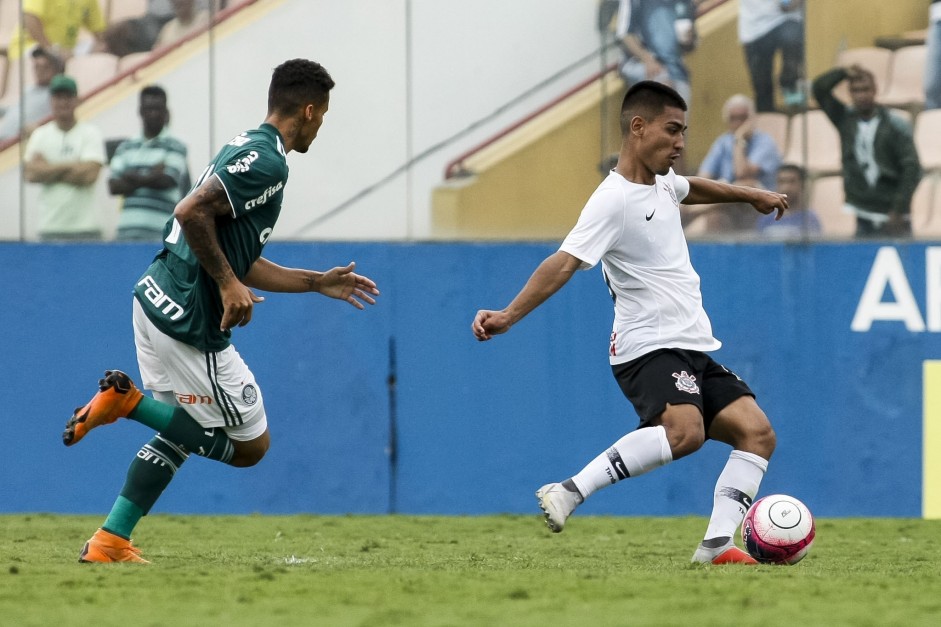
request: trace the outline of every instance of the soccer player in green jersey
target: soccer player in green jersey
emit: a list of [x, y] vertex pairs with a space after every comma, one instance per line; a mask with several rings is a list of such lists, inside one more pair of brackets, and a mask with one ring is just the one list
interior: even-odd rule
[[144, 388], [151, 390], [154, 398], [144, 396], [126, 373], [108, 370], [99, 384], [99, 392], [70, 418], [62, 437], [67, 447], [76, 444], [92, 429], [126, 416], [157, 431], [132, 460], [125, 483], [107, 519], [80, 552], [80, 562], [146, 562], [129, 538], [140, 518], [148, 513], [190, 452], [237, 467], [253, 466], [265, 456], [270, 442], [262, 394], [251, 371], [230, 343], [231, 329], [251, 322], [254, 304], [263, 301], [252, 289], [274, 292], [317, 292], [363, 309], [380, 293], [371, 279], [354, 273], [355, 263], [323, 272], [282, 267], [260, 256], [277, 221], [288, 174], [287, 152], [306, 153], [322, 124], [334, 82], [323, 66], [309, 60], [293, 59], [274, 69], [269, 88], [268, 112], [262, 126], [234, 137], [205, 169], [190, 194], [180, 201], [164, 230], [164, 247], [134, 287], [133, 320], [138, 362]]

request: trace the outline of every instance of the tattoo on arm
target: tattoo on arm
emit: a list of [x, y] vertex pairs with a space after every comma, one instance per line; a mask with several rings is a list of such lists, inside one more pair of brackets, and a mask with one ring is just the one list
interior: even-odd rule
[[189, 201], [185, 203], [185, 209], [177, 215], [188, 244], [206, 271], [221, 285], [234, 277], [234, 273], [219, 245], [216, 228], [216, 218], [230, 214], [232, 210], [226, 191], [218, 178], [213, 176], [194, 191]]
[[232, 213], [232, 208], [225, 189], [220, 180], [215, 176], [211, 176], [198, 188], [194, 192], [196, 203], [206, 209], [215, 216], [228, 215]]

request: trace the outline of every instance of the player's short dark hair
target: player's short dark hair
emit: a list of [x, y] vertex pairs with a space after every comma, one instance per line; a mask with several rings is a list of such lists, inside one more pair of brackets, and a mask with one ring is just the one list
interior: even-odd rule
[[145, 97], [160, 97], [166, 104], [167, 100], [167, 93], [161, 86], [155, 85], [147, 85], [141, 91], [139, 97], [141, 103]]
[[274, 69], [268, 91], [268, 113], [292, 114], [298, 109], [311, 103], [319, 105], [324, 103], [335, 83], [325, 68], [316, 62], [304, 59], [295, 59], [284, 62]]
[[687, 112], [688, 107], [684, 99], [672, 88], [662, 83], [646, 80], [635, 84], [628, 89], [622, 102], [620, 117], [620, 124], [622, 135], [626, 135], [629, 131], [630, 121], [633, 117], [638, 115], [648, 120], [652, 120], [662, 113], [667, 106], [675, 107]]

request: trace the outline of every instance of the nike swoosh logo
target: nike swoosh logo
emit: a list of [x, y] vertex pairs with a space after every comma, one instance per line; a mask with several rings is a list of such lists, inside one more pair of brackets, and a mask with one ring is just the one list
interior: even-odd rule
[[646, 221], [650, 221], [654, 215], [656, 211], [656, 209], [650, 214], [645, 216], [646, 220]]

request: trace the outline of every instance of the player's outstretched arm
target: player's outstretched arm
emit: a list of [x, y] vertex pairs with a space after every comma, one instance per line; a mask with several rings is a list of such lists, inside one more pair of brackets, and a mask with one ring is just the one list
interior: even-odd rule
[[505, 309], [499, 311], [489, 310], [478, 311], [472, 324], [472, 332], [479, 341], [489, 340], [495, 335], [507, 332], [511, 326], [520, 320], [550, 297], [568, 282], [581, 265], [581, 260], [564, 251], [557, 251], [541, 263], [519, 293]]
[[758, 188], [736, 185], [699, 177], [686, 177], [690, 185], [689, 193], [682, 202], [687, 205], [739, 202], [744, 202], [750, 204], [759, 212], [763, 214], [770, 214], [777, 211], [776, 219], [780, 219], [788, 207], [787, 195]]
[[329, 297], [346, 301], [360, 309], [364, 309], [363, 303], [375, 304], [374, 296], [380, 295], [375, 283], [367, 277], [354, 273], [355, 262], [323, 272], [283, 267], [264, 258], [258, 258], [244, 279], [245, 284], [250, 287], [266, 291], [288, 293], [317, 292]]

